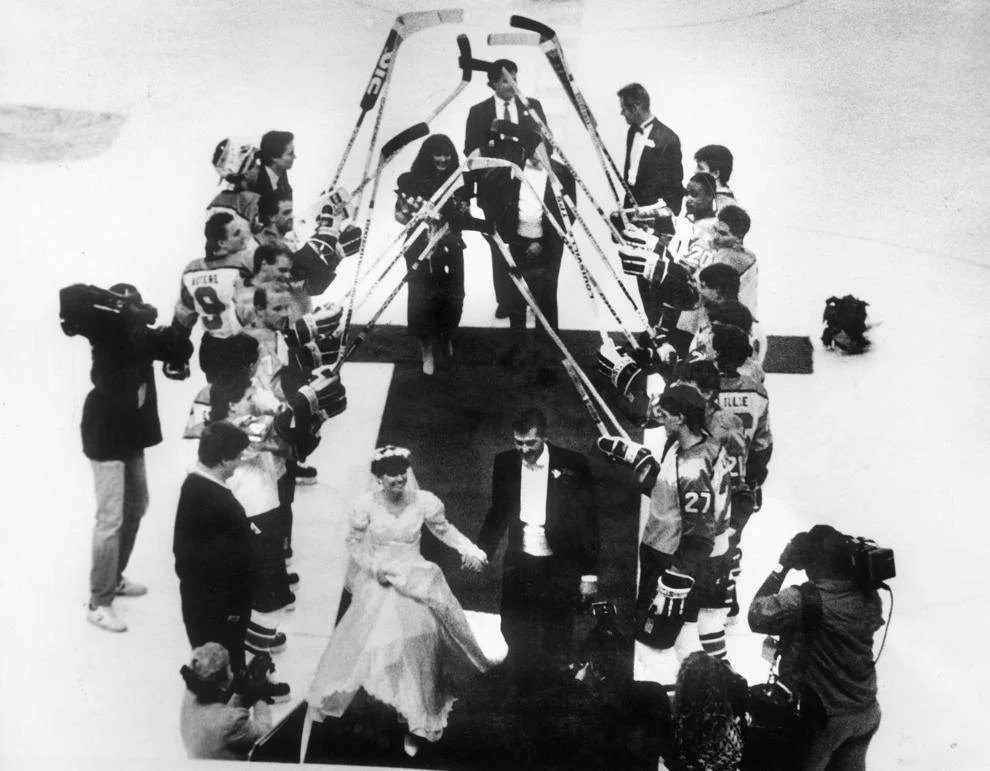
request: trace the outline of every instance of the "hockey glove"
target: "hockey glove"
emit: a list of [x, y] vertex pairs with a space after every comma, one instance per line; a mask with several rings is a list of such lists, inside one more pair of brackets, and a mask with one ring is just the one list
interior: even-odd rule
[[660, 259], [655, 252], [623, 243], [618, 249], [621, 262], [624, 273], [653, 282]]
[[750, 517], [756, 510], [756, 491], [742, 483], [733, 490], [731, 500], [730, 527], [738, 531], [744, 528]]
[[645, 481], [659, 472], [659, 464], [649, 449], [644, 446], [617, 436], [602, 436], [597, 439], [596, 448], [611, 460], [627, 464], [632, 468], [638, 479]]
[[689, 310], [695, 308], [700, 300], [692, 272], [686, 267], [673, 259], [669, 252], [665, 252], [651, 281], [655, 290], [657, 298], [667, 308], [678, 310]]
[[299, 318], [286, 335], [286, 341], [289, 347], [298, 347], [317, 340], [322, 337], [330, 336], [337, 329], [342, 313], [342, 308], [332, 304], [317, 309]]
[[347, 406], [346, 390], [342, 384], [339, 375], [333, 373], [331, 367], [327, 366], [314, 371], [310, 381], [299, 389], [298, 397], [304, 398], [307, 402], [310, 410], [313, 414], [321, 413], [324, 420], [331, 418], [343, 412]]
[[650, 610], [655, 609], [656, 615], [662, 617], [678, 618], [684, 614], [686, 600], [695, 583], [693, 577], [668, 568], [657, 580], [657, 592]]
[[362, 239], [362, 232], [361, 228], [353, 225], [347, 225], [341, 232], [339, 238], [339, 244], [344, 257], [352, 256], [358, 253], [361, 247]]
[[624, 396], [628, 393], [633, 382], [642, 372], [640, 365], [626, 353], [618, 349], [613, 345], [605, 343], [599, 349], [596, 361], [596, 368], [599, 373], [608, 379], [620, 394]]

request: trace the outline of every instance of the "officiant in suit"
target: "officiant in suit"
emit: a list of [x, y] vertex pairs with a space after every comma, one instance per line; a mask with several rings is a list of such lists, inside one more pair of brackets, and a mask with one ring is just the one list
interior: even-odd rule
[[590, 600], [597, 592], [599, 529], [593, 491], [593, 482], [587, 460], [579, 453], [548, 443], [546, 417], [540, 410], [531, 407], [519, 413], [511, 423], [515, 448], [498, 454], [494, 462], [491, 505], [477, 540], [491, 561], [503, 536], [508, 533], [504, 559], [501, 606], [501, 629], [509, 649], [507, 663], [510, 672], [520, 676], [541, 671], [540, 662], [550, 658], [559, 661], [569, 656], [575, 615], [582, 603]]
[[[538, 133], [538, 124], [526, 111], [526, 106], [516, 97], [512, 82], [517, 77], [518, 68], [515, 62], [507, 59], [498, 59], [488, 66], [488, 86], [494, 91], [492, 96], [472, 106], [469, 111], [466, 123], [464, 153], [466, 157], [480, 147], [482, 155], [489, 156], [493, 154], [494, 137], [490, 131], [494, 120], [504, 121]], [[505, 319], [509, 314], [510, 296], [514, 290], [502, 257], [493, 248], [492, 255], [493, 286], [496, 302], [495, 318]], [[544, 124], [548, 126], [543, 108], [538, 99], [527, 97], [530, 108]], [[481, 181], [477, 193], [481, 194]], [[512, 78], [506, 77], [507, 72]]]

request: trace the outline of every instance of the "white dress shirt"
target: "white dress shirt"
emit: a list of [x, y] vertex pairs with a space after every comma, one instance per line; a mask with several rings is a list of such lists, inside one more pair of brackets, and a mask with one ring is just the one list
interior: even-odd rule
[[509, 99], [507, 102], [495, 96], [492, 97], [495, 105], [496, 120], [504, 120], [504, 113], [507, 106], [510, 117], [512, 123], [519, 125], [519, 116], [515, 99]]
[[627, 177], [627, 183], [631, 186], [635, 185], [638, 175], [638, 169], [643, 150], [649, 140], [650, 126], [656, 118], [651, 115], [647, 120], [642, 123], [638, 132], [634, 134], [630, 150], [629, 165]]
[[524, 178], [521, 182], [520, 186], [518, 208], [518, 235], [532, 239], [540, 239], [543, 235], [543, 198], [545, 194], [548, 177], [547, 171], [540, 165], [527, 161], [523, 173]]
[[544, 557], [553, 555], [545, 534], [547, 492], [549, 468], [549, 453], [545, 444], [543, 451], [534, 464], [530, 465], [523, 460], [521, 466], [520, 493], [520, 519], [523, 524], [523, 551], [532, 556]]

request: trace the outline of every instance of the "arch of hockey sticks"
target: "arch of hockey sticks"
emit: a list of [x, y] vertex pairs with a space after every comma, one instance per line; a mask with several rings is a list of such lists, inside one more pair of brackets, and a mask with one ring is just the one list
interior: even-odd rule
[[[303, 209], [301, 219], [361, 220], [363, 237], [357, 251], [352, 285], [342, 298], [341, 320], [329, 333], [323, 324], [320, 334], [331, 334], [341, 341], [332, 371], [335, 375], [363, 341], [372, 334], [379, 319], [404, 286], [451, 231], [450, 224], [440, 223], [442, 206], [453, 196], [463, 173], [499, 168], [533, 189], [519, 165], [510, 160], [482, 156], [475, 150], [462, 167], [455, 170], [378, 254], [365, 265], [369, 231], [383, 171], [403, 147], [430, 134], [429, 124], [468, 86], [474, 71], [489, 72], [490, 63], [473, 58], [468, 36], [457, 35], [461, 81], [423, 120], [406, 128], [382, 144], [374, 171], [372, 163], [400, 43], [416, 32], [442, 24], [463, 22], [463, 9], [447, 9], [402, 14], [395, 19], [360, 102], [360, 113], [329, 186], [313, 203]], [[603, 305], [628, 344], [624, 351], [638, 352], [647, 344], [631, 331], [613, 301], [584, 259], [571, 222], [581, 227], [609, 277], [642, 328], [649, 330], [649, 323], [584, 216], [567, 193], [551, 167], [549, 149], [564, 164], [619, 247], [625, 273], [645, 275], [668, 269], [673, 259], [664, 252], [668, 244], [635, 225], [628, 216], [649, 217], [664, 203], [640, 209], [598, 131], [597, 123], [568, 66], [556, 31], [538, 21], [514, 14], [509, 24], [523, 32], [489, 34], [488, 45], [538, 45], [553, 69], [586, 130], [613, 197], [618, 217], [613, 219], [591, 191], [550, 130], [531, 105], [510, 72], [503, 70], [526, 114], [536, 125], [541, 141], [534, 157], [547, 173], [560, 221], [535, 190], [548, 220], [576, 260], [602, 342], [599, 368], [623, 396], [638, 372], [631, 357], [617, 348], [599, 314]], [[478, 231], [507, 262], [510, 277], [537, 320], [561, 352], [564, 367], [601, 435], [629, 437], [607, 404], [539, 308], [505, 241], [490, 227]], [[428, 241], [358, 334], [349, 337], [354, 314], [383, 283], [408, 250], [425, 232]], [[365, 155], [360, 181], [349, 191], [338, 185], [366, 116], [377, 112]], [[317, 314], [338, 310], [329, 303], [313, 312]], [[632, 206], [623, 209], [623, 193]]]

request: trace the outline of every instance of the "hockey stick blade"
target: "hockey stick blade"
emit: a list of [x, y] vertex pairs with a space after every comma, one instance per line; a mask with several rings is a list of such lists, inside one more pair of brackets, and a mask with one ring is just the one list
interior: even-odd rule
[[397, 17], [393, 28], [401, 38], [405, 38], [421, 30], [442, 24], [449, 23], [457, 24], [462, 23], [464, 14], [463, 9], [455, 8], [429, 11], [410, 12], [402, 14]]
[[382, 146], [381, 155], [381, 163], [386, 162], [400, 150], [411, 142], [429, 135], [429, 127], [427, 123], [423, 122], [413, 125], [402, 131], [389, 140]]
[[462, 80], [466, 83], [471, 81], [475, 61], [472, 57], [470, 41], [466, 34], [459, 34], [456, 39], [460, 54], [458, 58], [458, 65], [462, 70]]
[[538, 34], [522, 33], [490, 33], [487, 38], [487, 42], [489, 46], [505, 45], [515, 45], [534, 46], [539, 45], [541, 41]]
[[553, 40], [557, 37], [554, 30], [548, 26], [540, 22], [530, 18], [518, 15], [513, 15], [510, 19], [510, 26], [517, 28], [526, 30], [537, 33], [541, 38], [540, 42], [547, 40]]

